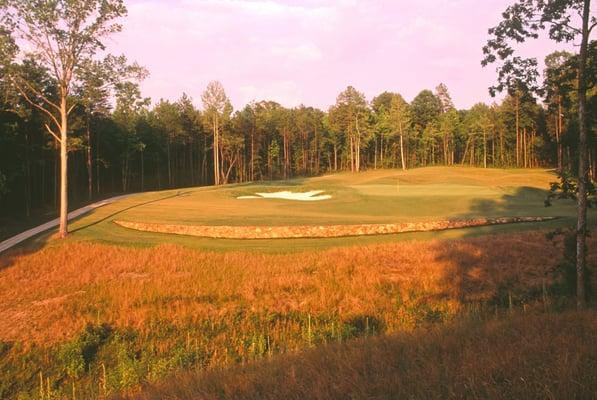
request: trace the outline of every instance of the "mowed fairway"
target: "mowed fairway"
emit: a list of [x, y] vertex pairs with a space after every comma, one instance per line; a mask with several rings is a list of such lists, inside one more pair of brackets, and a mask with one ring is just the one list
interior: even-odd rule
[[[219, 249], [285, 250], [327, 247], [363, 243], [374, 243], [416, 238], [460, 237], [482, 233], [532, 229], [573, 224], [575, 210], [572, 201], [556, 201], [552, 207], [543, 207], [549, 183], [557, 178], [549, 170], [506, 170], [459, 167], [431, 167], [406, 171], [390, 170], [367, 171], [358, 174], [344, 173], [306, 179], [229, 185], [217, 188], [211, 187], [188, 188], [139, 194], [96, 210], [71, 224], [71, 240], [97, 241], [114, 244], [149, 246], [167, 242], [198, 248]], [[271, 226], [392, 223], [480, 217], [505, 217], [510, 216], [553, 216], [564, 217], [556, 221], [461, 229], [451, 231], [320, 239], [235, 240], [202, 238], [143, 232], [124, 228], [115, 224], [113, 220], [186, 225], [202, 225]], [[328, 200], [307, 202], [276, 199], [240, 199], [236, 197], [285, 190], [298, 192], [321, 190], [333, 197]], [[47, 235], [36, 241], [45, 241]]]

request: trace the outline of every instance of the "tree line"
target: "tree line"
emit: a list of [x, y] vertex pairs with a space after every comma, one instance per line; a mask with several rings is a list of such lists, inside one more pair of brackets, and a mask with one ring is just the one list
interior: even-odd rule
[[[545, 76], [545, 97], [540, 99], [522, 90], [513, 91], [499, 104], [478, 103], [467, 110], [456, 110], [446, 85], [440, 84], [433, 90], [423, 90], [409, 103], [399, 93], [386, 91], [369, 100], [351, 85], [338, 95], [336, 102], [326, 111], [306, 106], [288, 108], [269, 100], [254, 102], [234, 111], [221, 83], [214, 81], [200, 94], [201, 108], [196, 107], [191, 97], [185, 93], [176, 101], [160, 100], [154, 105], [141, 94], [138, 83], [127, 81], [116, 83], [114, 90], [105, 90], [106, 82], [93, 75], [72, 93], [73, 110], [69, 116], [68, 196], [78, 203], [116, 193], [205, 185], [311, 176], [338, 171], [357, 171], [380, 168], [409, 168], [438, 165], [461, 165], [485, 167], [554, 167], [572, 172], [577, 162], [577, 137], [578, 121], [575, 111], [573, 54], [559, 52], [548, 55]], [[49, 116], [32, 105], [2, 77], [5, 95], [0, 106], [0, 189], [3, 215], [28, 217], [40, 210], [57, 209], [60, 203], [60, 144], [55, 136], [48, 133]], [[43, 66], [30, 58], [19, 64], [20, 70], [52, 99], [59, 96], [57, 83]], [[589, 158], [593, 178], [597, 164], [595, 135], [591, 135]], [[589, 97], [591, 119], [595, 118], [597, 100], [594, 89]], [[591, 56], [595, 60], [595, 46], [593, 42]]]

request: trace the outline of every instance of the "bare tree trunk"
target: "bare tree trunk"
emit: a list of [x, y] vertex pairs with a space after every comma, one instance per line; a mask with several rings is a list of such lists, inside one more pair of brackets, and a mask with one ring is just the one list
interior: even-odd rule
[[283, 176], [284, 179], [288, 179], [288, 171], [287, 164], [288, 160], [287, 141], [287, 134], [285, 129], [284, 128], [282, 138], [283, 136], [283, 155], [284, 159]]
[[158, 190], [161, 190], [161, 172], [160, 167], [161, 163], [160, 162], [160, 157], [158, 152], [157, 157], [156, 170], [157, 182]]
[[530, 167], [532, 168], [536, 166], [537, 165], [534, 148], [535, 136], [535, 129], [533, 128], [532, 132], [531, 130], [531, 135], [529, 147], [530, 155]]
[[353, 144], [354, 140], [352, 135], [349, 135], [350, 145], [350, 158], [351, 172], [354, 172], [354, 146]]
[[253, 181], [255, 180], [254, 169], [254, 135], [255, 133], [253, 128], [251, 135], [251, 152], [250, 163], [251, 161], [250, 169], [251, 181]]
[[207, 180], [207, 156], [208, 152], [207, 141], [207, 135], [204, 135], [203, 151], [202, 164], [201, 170], [202, 182], [204, 184], [206, 184]]
[[558, 170], [561, 174], [563, 171], [563, 153], [561, 141], [562, 129], [562, 101], [561, 94], [558, 98], [558, 115], [556, 121], [556, 134], [557, 154]]
[[66, 89], [62, 89], [63, 93], [60, 106], [61, 123], [60, 130], [60, 152], [61, 164], [60, 173], [61, 177], [60, 182], [60, 221], [59, 234], [60, 238], [65, 238], [68, 234], [68, 147], [67, 137], [68, 121], [66, 99]]
[[170, 189], [172, 186], [172, 181], [171, 164], [171, 160], [170, 137], [168, 137], [167, 142], [167, 157], [168, 177], [168, 183]]
[[219, 185], [219, 173], [218, 169], [219, 163], [218, 157], [219, 159], [218, 136], [217, 117], [214, 117], [213, 124], [213, 158], [214, 180], [214, 185]]
[[357, 157], [356, 156], [357, 163], [356, 168], [357, 172], [360, 172], [361, 161], [360, 158], [360, 148], [361, 150], [360, 141], [361, 141], [360, 134], [359, 135], [357, 138], [357, 143], [356, 147]]
[[404, 152], [403, 136], [402, 131], [402, 126], [401, 128], [401, 132], [399, 136], [400, 144], [400, 153], [402, 170], [406, 170], [406, 166]]
[[500, 166], [503, 167], [504, 167], [505, 163], [504, 154], [504, 133], [503, 129], [500, 129], [499, 133], [500, 141], [499, 151], [500, 153]]
[[523, 159], [524, 167], [527, 168], [528, 166], [528, 155], [527, 132], [526, 127], [524, 127], [522, 133], [522, 139], [523, 155]]
[[484, 128], [483, 133], [483, 162], [484, 168], [487, 168], [487, 149], [486, 132]]
[[315, 128], [315, 174], [319, 176], [320, 170], [320, 156], [319, 137], [317, 129], [317, 125]]
[[381, 168], [384, 168], [384, 141], [383, 132], [380, 136], [380, 162]]
[[355, 123], [356, 132], [357, 132], [355, 143], [356, 160], [356, 164], [355, 169], [356, 167], [356, 172], [360, 172], [360, 143], [361, 135], [359, 127], [358, 115], [357, 115]]
[[302, 137], [302, 158], [303, 164], [302, 168], [303, 170], [303, 174], [306, 175], [307, 173], [307, 157], [308, 153], [307, 144], [307, 138], [308, 134], [309, 133], [305, 132], [301, 135]]
[[377, 139], [375, 136], [374, 141], [374, 169], [377, 169], [377, 165], [378, 147]]
[[491, 161], [492, 167], [495, 167], [495, 128], [494, 128], [492, 133], [491, 144]]
[[[141, 191], [144, 191], [144, 152], [145, 151], [141, 150], [141, 187]], [[192, 172], [192, 169], [191, 170]]]
[[28, 220], [31, 215], [31, 169], [30, 164], [31, 166], [30, 157], [30, 137], [27, 132], [25, 135], [26, 142], [25, 153], [25, 186], [24, 184], [25, 192], [25, 214]]
[[188, 148], [189, 167], [190, 175], [190, 184], [191, 186], [195, 185], [194, 163], [193, 160], [193, 150], [194, 146], [192, 146], [192, 143], [189, 143]]
[[100, 153], [99, 152], [100, 148], [99, 146], [100, 140], [99, 136], [100, 136], [99, 132], [95, 134], [96, 142], [95, 153], [96, 173], [96, 194], [99, 195], [100, 191], [100, 166], [99, 157]]
[[597, 180], [596, 176], [597, 172], [597, 165], [596, 152], [594, 148], [590, 150], [589, 155], [589, 179], [593, 181]]
[[520, 159], [519, 142], [520, 144], [519, 135], [519, 97], [517, 92], [516, 97], [516, 108], [515, 112], [516, 140], [516, 166], [519, 167], [520, 165]]
[[87, 179], [88, 177], [88, 199], [91, 200], [93, 196], [93, 168], [92, 163], [91, 136], [90, 121], [90, 117], [88, 113], [86, 113], [86, 138], [87, 142], [86, 153]]
[[333, 170], [336, 171], [338, 170], [338, 162], [337, 149], [337, 145], [336, 141], [334, 141], [333, 146], [333, 160], [334, 165], [333, 166]]
[[587, 197], [588, 179], [587, 156], [587, 136], [586, 93], [587, 89], [586, 78], [587, 49], [589, 32], [588, 28], [590, 8], [590, 0], [584, 0], [583, 15], [582, 37], [579, 60], [578, 85], [578, 102], [579, 128], [579, 146], [578, 151], [579, 155], [578, 186], [578, 207], [576, 241], [576, 262], [577, 284], [577, 308], [582, 309], [586, 305], [585, 282], [586, 256], [587, 216]]

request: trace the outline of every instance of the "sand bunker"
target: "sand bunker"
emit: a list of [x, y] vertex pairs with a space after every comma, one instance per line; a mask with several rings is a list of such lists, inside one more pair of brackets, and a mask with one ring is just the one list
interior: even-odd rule
[[254, 195], [244, 196], [240, 196], [236, 199], [250, 199], [269, 198], [289, 200], [304, 201], [318, 201], [331, 199], [333, 197], [330, 195], [322, 195], [323, 190], [312, 190], [314, 191], [300, 192], [296, 192], [284, 191], [268, 193], [257, 193]]

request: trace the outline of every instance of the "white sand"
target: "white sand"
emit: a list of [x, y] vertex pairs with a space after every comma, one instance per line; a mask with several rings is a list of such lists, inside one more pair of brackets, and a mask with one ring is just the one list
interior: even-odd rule
[[240, 196], [236, 199], [247, 199], [268, 198], [283, 199], [287, 200], [304, 201], [318, 201], [331, 199], [333, 197], [330, 195], [322, 195], [323, 190], [313, 190], [315, 191], [301, 192], [294, 192], [286, 191], [267, 193], [256, 193], [256, 195], [246, 196]]

